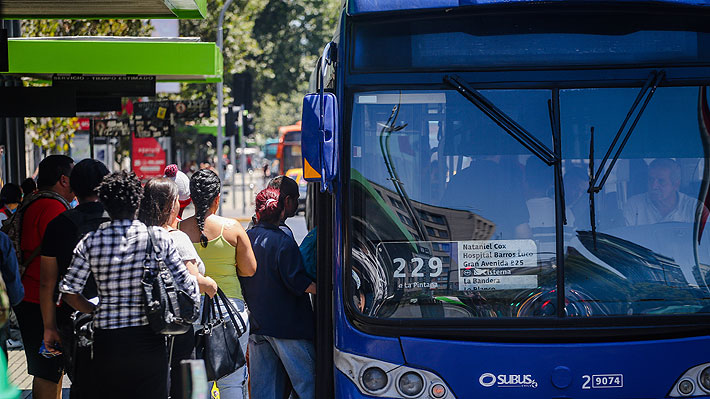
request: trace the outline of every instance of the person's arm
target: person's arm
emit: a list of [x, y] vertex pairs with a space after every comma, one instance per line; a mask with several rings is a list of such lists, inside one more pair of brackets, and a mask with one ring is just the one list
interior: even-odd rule
[[300, 295], [306, 292], [315, 294], [316, 288], [315, 284], [307, 275], [299, 249], [294, 240], [290, 238], [284, 238], [281, 243], [281, 248], [278, 249], [277, 262], [277, 267], [282, 281], [287, 288], [295, 295]]
[[306, 288], [305, 292], [311, 294], [316, 294], [316, 286], [315, 282], [311, 282], [311, 284]]
[[251, 277], [256, 273], [257, 265], [255, 257], [252, 248], [250, 240], [246, 232], [239, 222], [235, 220], [235, 223], [230, 228], [230, 242], [236, 249], [235, 258], [238, 276], [245, 277]]
[[[195, 302], [199, 304], [199, 288], [196, 277], [189, 272], [176, 247], [166, 231], [161, 229], [154, 229], [155, 236], [158, 241], [157, 245], [159, 245], [162, 253], [166, 254], [164, 260], [173, 277], [176, 287], [190, 294]], [[152, 226], [148, 228], [154, 228]]]
[[181, 231], [169, 231], [169, 235], [173, 242], [184, 264], [190, 273], [191, 274], [196, 277], [200, 293], [205, 293], [213, 298], [217, 291], [217, 284], [212, 278], [202, 275], [199, 271], [198, 265], [201, 261], [197, 252], [188, 235]]
[[206, 293], [211, 299], [217, 292], [217, 283], [210, 277], [200, 274], [197, 266], [197, 262], [193, 259], [185, 261], [183, 261], [189, 273], [196, 277], [199, 288], [200, 293]]
[[63, 298], [65, 302], [75, 309], [84, 313], [90, 313], [94, 310], [94, 306], [83, 297], [82, 292], [90, 273], [90, 263], [88, 257], [87, 245], [91, 245], [88, 241], [92, 235], [90, 234], [80, 241], [74, 250], [74, 255], [70, 266], [66, 274], [59, 284], [59, 291], [64, 294]]
[[40, 306], [44, 329], [44, 341], [49, 351], [54, 352], [53, 347], [61, 344], [61, 340], [57, 329], [56, 318], [56, 306], [54, 300], [54, 293], [57, 285], [58, 271], [57, 259], [54, 257], [41, 256], [40, 265], [40, 287], [39, 294]]
[[21, 281], [21, 277], [19, 271], [19, 263], [15, 251], [9, 238], [5, 233], [0, 232], [0, 271], [4, 282], [5, 282], [9, 299], [12, 306], [18, 305], [24, 297], [25, 292]]
[[70, 305], [71, 307], [80, 312], [88, 314], [93, 312], [96, 308], [96, 306], [85, 298], [82, 294], [65, 294], [62, 298], [64, 302]]

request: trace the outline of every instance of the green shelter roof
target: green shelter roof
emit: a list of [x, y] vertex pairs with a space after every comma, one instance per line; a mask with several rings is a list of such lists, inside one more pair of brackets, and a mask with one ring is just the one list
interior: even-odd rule
[[116, 18], [124, 19], [129, 18], [167, 18], [200, 19], [204, 18], [206, 14], [206, 0], [74, 0], [70, 1], [50, 0], [1, 0], [0, 5], [0, 14], [5, 19], [37, 19], [58, 18], [81, 19]]
[[222, 56], [214, 42], [199, 42], [194, 39], [131, 38], [121, 37], [82, 37], [80, 38], [16, 38], [8, 40], [9, 74], [49, 80], [55, 74], [110, 75], [137, 75], [156, 76], [157, 81], [201, 82], [206, 83], [218, 82], [222, 76]]

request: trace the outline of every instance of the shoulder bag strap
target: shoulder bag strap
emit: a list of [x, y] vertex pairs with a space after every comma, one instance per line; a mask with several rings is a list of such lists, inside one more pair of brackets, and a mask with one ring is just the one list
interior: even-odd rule
[[213, 303], [213, 299], [206, 295], [205, 300], [203, 304], [202, 315], [201, 323], [203, 327], [207, 325], [208, 322], [212, 320], [211, 317], [211, 312]]
[[227, 298], [223, 291], [219, 287], [217, 291], [217, 296], [225, 303], [225, 307], [233, 323], [237, 326], [235, 315], [240, 324], [239, 333], [240, 338], [246, 331], [246, 325], [238, 310], [234, 306], [229, 298]]
[[174, 317], [179, 319], [183, 317], [180, 313], [180, 307], [178, 301], [174, 278], [166, 263], [164, 257], [160, 255], [162, 254], [161, 248], [157, 245], [158, 241], [155, 237], [152, 226], [146, 226], [149, 236], [151, 242], [156, 254], [156, 259], [158, 266], [158, 276], [162, 282], [161, 289], [169, 301], [172, 308], [171, 312]]

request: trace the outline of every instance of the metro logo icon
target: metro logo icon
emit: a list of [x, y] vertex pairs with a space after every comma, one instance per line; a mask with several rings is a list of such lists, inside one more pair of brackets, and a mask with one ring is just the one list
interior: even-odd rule
[[483, 373], [479, 378], [480, 385], [484, 387], [491, 387], [495, 386], [500, 387], [508, 387], [531, 388], [537, 388], [538, 384], [535, 379], [533, 379], [531, 374], [505, 374], [495, 375], [491, 373]]

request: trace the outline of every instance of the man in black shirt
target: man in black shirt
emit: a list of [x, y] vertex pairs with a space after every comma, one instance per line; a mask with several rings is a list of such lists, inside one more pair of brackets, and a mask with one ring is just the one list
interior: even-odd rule
[[[82, 392], [82, 382], [87, 380], [87, 374], [91, 368], [86, 366], [91, 357], [80, 348], [75, 350], [71, 316], [73, 309], [66, 304], [61, 302], [57, 295], [57, 284], [66, 273], [71, 262], [75, 246], [85, 234], [97, 229], [100, 224], [110, 220], [103, 207], [98, 200], [97, 189], [102, 180], [110, 172], [102, 162], [90, 158], [77, 163], [72, 171], [71, 188], [77, 197], [79, 204], [76, 208], [63, 212], [48, 224], [42, 243], [40, 270], [40, 303], [44, 327], [44, 342], [48, 350], [55, 353], [64, 352], [65, 367], [73, 384], [70, 394], [72, 398], [81, 398], [90, 397], [90, 392]], [[90, 276], [83, 293], [85, 297], [92, 298], [98, 296], [95, 281]]]

